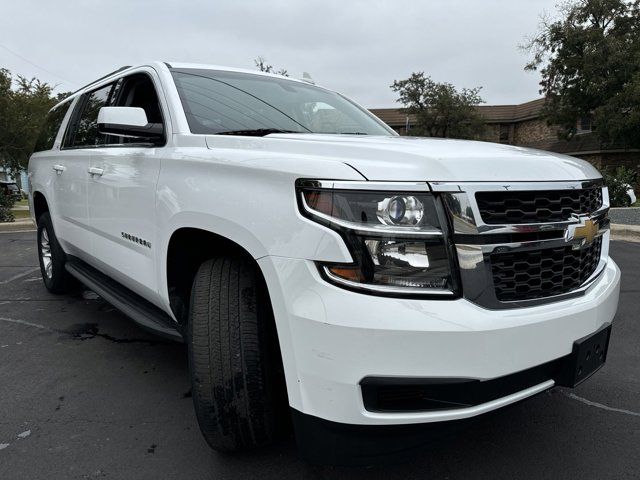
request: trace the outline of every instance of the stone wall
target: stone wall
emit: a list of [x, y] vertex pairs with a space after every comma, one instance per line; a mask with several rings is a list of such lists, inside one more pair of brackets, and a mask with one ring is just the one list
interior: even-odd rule
[[514, 124], [514, 131], [512, 143], [516, 145], [525, 145], [534, 142], [557, 138], [557, 127], [548, 126], [546, 121], [535, 119], [519, 122]]

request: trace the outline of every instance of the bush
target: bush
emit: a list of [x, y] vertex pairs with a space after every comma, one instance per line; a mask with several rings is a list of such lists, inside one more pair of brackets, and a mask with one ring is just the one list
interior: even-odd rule
[[626, 207], [630, 206], [630, 199], [626, 192], [631, 185], [631, 189], [636, 185], [637, 179], [637, 172], [632, 169], [621, 166], [613, 170], [609, 168], [604, 169], [602, 173], [605, 183], [609, 191], [610, 203], [612, 207]]
[[13, 197], [9, 195], [5, 195], [4, 193], [0, 192], [0, 222], [13, 222], [15, 219], [13, 214], [11, 211], [14, 205], [15, 201]]

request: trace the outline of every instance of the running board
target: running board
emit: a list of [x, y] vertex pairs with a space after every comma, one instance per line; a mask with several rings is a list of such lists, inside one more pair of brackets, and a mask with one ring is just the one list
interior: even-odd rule
[[126, 315], [142, 327], [154, 333], [179, 342], [184, 342], [183, 337], [177, 329], [177, 323], [165, 312], [126, 287], [77, 258], [69, 257], [64, 267], [70, 274], [109, 303]]

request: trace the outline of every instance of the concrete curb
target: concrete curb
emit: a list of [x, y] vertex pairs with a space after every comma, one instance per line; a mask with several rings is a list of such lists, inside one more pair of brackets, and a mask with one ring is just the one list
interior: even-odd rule
[[616, 224], [611, 224], [611, 234], [613, 240], [620, 240], [636, 242], [640, 242], [640, 226], [636, 225]]
[[26, 231], [35, 231], [36, 229], [35, 225], [31, 219], [27, 218], [28, 219], [22, 219], [12, 222], [0, 223], [0, 232]]

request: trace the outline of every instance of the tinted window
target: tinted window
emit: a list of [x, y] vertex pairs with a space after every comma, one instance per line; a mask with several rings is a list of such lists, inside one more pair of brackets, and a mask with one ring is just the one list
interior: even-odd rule
[[305, 133], [330, 133], [387, 135], [394, 134], [382, 125], [370, 114], [336, 93], [305, 83], [253, 74], [192, 69], [172, 70], [172, 72], [191, 131], [200, 134], [224, 134], [235, 133], [244, 134], [250, 131], [278, 130]]
[[[112, 97], [116, 99], [113, 104], [117, 106], [126, 106], [143, 108], [147, 117], [148, 123], [163, 123], [162, 115], [158, 97], [153, 82], [149, 76], [145, 74], [135, 74], [125, 78], [117, 84], [116, 89]], [[141, 139], [110, 136], [114, 143], [140, 143]]]
[[64, 146], [74, 148], [137, 143], [144, 143], [144, 139], [119, 137], [119, 136], [101, 134], [98, 130], [97, 120], [100, 108], [107, 106], [130, 106], [144, 108], [149, 123], [163, 123], [161, 111], [157, 94], [153, 82], [147, 74], [134, 74], [120, 79], [116, 82], [84, 95], [75, 111], [72, 120], [74, 127], [67, 130], [67, 136], [64, 141]]
[[144, 74], [136, 74], [124, 79], [124, 83], [118, 96], [116, 103], [117, 106], [127, 106], [144, 108], [149, 123], [162, 123], [162, 117], [158, 97], [153, 82], [149, 76]]
[[39, 151], [50, 150], [52, 149], [58, 132], [61, 126], [65, 116], [72, 102], [68, 101], [51, 110], [47, 115], [34, 149], [35, 152]]
[[113, 87], [113, 83], [87, 94], [83, 95], [83, 99], [79, 103], [78, 108], [82, 109], [80, 115], [75, 120], [75, 127], [70, 139], [65, 138], [65, 146], [79, 147], [104, 145], [107, 141], [107, 136], [98, 132], [97, 119], [100, 108], [109, 104]]

